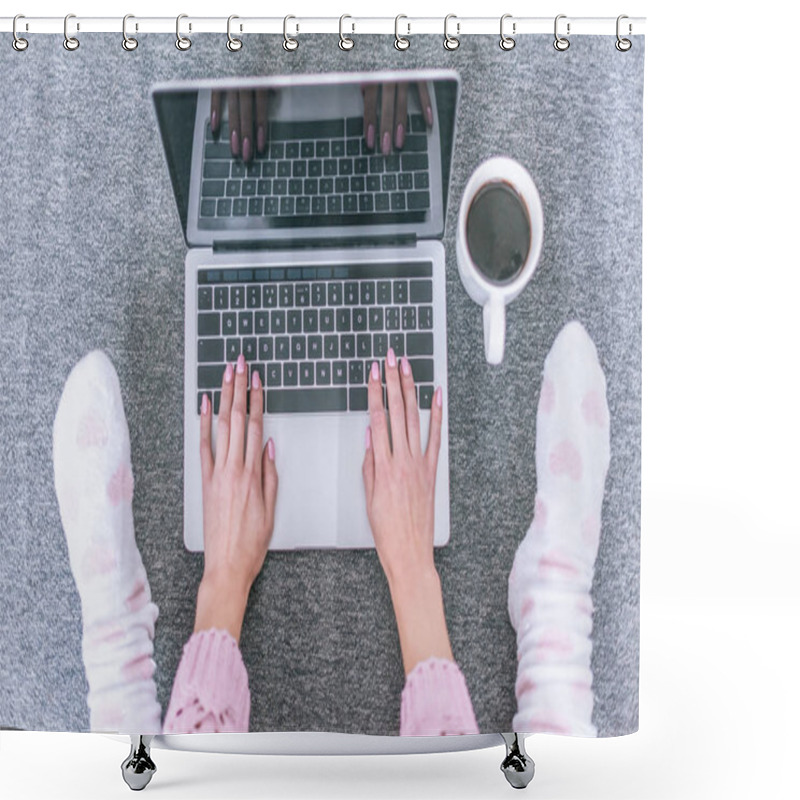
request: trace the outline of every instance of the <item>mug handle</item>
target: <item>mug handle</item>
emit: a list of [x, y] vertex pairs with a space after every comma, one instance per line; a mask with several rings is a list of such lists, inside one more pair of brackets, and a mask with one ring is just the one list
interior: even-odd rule
[[502, 363], [504, 352], [505, 328], [505, 304], [503, 298], [492, 295], [483, 307], [484, 337], [486, 359], [488, 363], [496, 365]]

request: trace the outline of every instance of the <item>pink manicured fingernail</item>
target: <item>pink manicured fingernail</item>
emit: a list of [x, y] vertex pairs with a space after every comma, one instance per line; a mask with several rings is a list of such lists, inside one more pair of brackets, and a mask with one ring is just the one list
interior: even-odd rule
[[267, 450], [269, 459], [274, 462], [275, 458], [275, 448], [273, 440], [270, 438], [267, 444]]
[[380, 369], [377, 361], [373, 361], [371, 369], [371, 380], [380, 380]]
[[252, 376], [252, 384], [254, 388], [260, 388], [261, 383], [259, 371], [253, 371]]
[[243, 374], [245, 371], [245, 359], [242, 353], [238, 357], [236, 370], [238, 374]]
[[428, 125], [431, 126], [433, 125], [433, 116], [432, 109], [430, 105], [429, 104], [426, 108], [426, 117]]
[[371, 445], [371, 430], [369, 426], [368, 426], [365, 433], [365, 449], [370, 449]]
[[375, 129], [373, 124], [369, 124], [367, 131], [366, 141], [368, 149], [374, 149], [375, 143]]
[[231, 383], [233, 376], [233, 369], [232, 364], [228, 363], [225, 370], [224, 379], [225, 383]]
[[387, 362], [390, 367], [396, 367], [396, 359], [395, 354], [393, 348], [390, 347], [387, 354]]
[[390, 135], [388, 131], [386, 131], [383, 136], [382, 143], [382, 153], [385, 155], [389, 155], [390, 151]]
[[243, 141], [242, 157], [246, 161], [250, 160], [252, 153], [252, 147], [251, 138], [246, 136]]
[[442, 399], [442, 390], [440, 386], [436, 391], [435, 394], [435, 400], [438, 407], [441, 408], [443, 400]]
[[232, 130], [230, 135], [231, 151], [234, 156], [239, 156], [239, 138], [238, 131]]
[[265, 129], [263, 125], [259, 125], [257, 132], [257, 146], [260, 153], [264, 151], [266, 146], [266, 134]]
[[398, 124], [396, 131], [395, 138], [395, 146], [397, 149], [401, 149], [403, 145], [404, 137], [404, 127], [402, 124]]
[[208, 412], [208, 407], [209, 403], [207, 394], [204, 393], [202, 397], [201, 406], [201, 413], [206, 416]]
[[410, 364], [409, 364], [408, 360], [405, 356], [401, 358], [401, 366], [403, 374], [407, 376], [411, 374]]

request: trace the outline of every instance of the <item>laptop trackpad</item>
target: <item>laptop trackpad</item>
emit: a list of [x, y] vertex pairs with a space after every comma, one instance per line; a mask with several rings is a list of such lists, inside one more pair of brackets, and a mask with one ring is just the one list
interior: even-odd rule
[[271, 435], [275, 442], [279, 486], [271, 550], [294, 549], [300, 547], [370, 547], [374, 544], [366, 512], [362, 473], [365, 433], [369, 419], [367, 413], [335, 418], [326, 415], [296, 414], [265, 417], [265, 439]]

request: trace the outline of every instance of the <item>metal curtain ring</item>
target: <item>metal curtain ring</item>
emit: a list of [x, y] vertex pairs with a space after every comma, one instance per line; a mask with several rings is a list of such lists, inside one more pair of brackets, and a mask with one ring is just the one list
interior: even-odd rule
[[[399, 51], [404, 51], [408, 49], [410, 45], [410, 40], [405, 37], [401, 37], [399, 33], [399, 23], [400, 19], [407, 19], [406, 15], [402, 14], [395, 17], [395, 39], [394, 46]], [[407, 22], [407, 32], [410, 33], [410, 24]]]
[[29, 45], [28, 40], [19, 36], [17, 32], [17, 23], [19, 19], [25, 19], [24, 15], [19, 14], [14, 17], [12, 27], [13, 39], [12, 46], [16, 51], [21, 52], [27, 49]]
[[[69, 14], [65, 16], [64, 23], [64, 38], [63, 47], [69, 51], [75, 51], [79, 46], [79, 41], [77, 38], [69, 36], [68, 29], [68, 24], [69, 20], [77, 16], [74, 14]], [[76, 30], [79, 29], [76, 25]]]
[[[453, 14], [447, 14], [444, 20], [444, 38], [443, 45], [447, 50], [452, 51], [458, 48], [460, 44], [460, 40], [456, 37], [449, 34], [448, 29], [448, 24], [450, 19], [455, 18], [457, 19], [457, 15]], [[457, 20], [456, 27], [456, 33], [460, 33], [460, 24]]]
[[[616, 31], [617, 40], [615, 44], [616, 49], [621, 52], [626, 52], [631, 49], [632, 43], [630, 39], [621, 37], [620, 32], [620, 22], [624, 19], [628, 19], [628, 15], [621, 15], [617, 18]], [[629, 35], [632, 31], [632, 27], [629, 22]]]
[[181, 33], [180, 28], [180, 23], [182, 19], [188, 18], [188, 14], [179, 14], [176, 19], [176, 40], [175, 44], [177, 49], [184, 51], [188, 50], [191, 46], [191, 41], [188, 37], [184, 37]]
[[[514, 48], [516, 43], [514, 38], [505, 34], [504, 31], [504, 23], [507, 18], [512, 18], [512, 14], [503, 14], [500, 20], [500, 48], [505, 51], [508, 51]], [[516, 33], [516, 26], [515, 22], [512, 22], [512, 33]]]
[[123, 37], [122, 42], [122, 47], [127, 51], [134, 51], [138, 46], [138, 40], [127, 35], [127, 20], [135, 17], [131, 14], [128, 14], [123, 17], [122, 30]]
[[[343, 14], [339, 20], [339, 42], [338, 44], [341, 50], [348, 51], [354, 47], [354, 41], [351, 37], [346, 37], [343, 32], [343, 23], [345, 19], [353, 19], [349, 14]], [[351, 25], [352, 31], [354, 31], [354, 24]]]
[[[568, 16], [564, 14], [560, 14], [555, 17], [554, 30], [555, 39], [554, 44], [555, 49], [562, 52], [568, 49], [570, 45], [570, 43], [568, 39], [559, 35], [558, 27], [560, 19], [564, 19]], [[568, 21], [567, 26], [567, 34], [570, 34], [570, 24]]]
[[[283, 48], [288, 52], [295, 51], [299, 45], [299, 40], [288, 35], [287, 24], [290, 19], [295, 19], [295, 17], [291, 15], [287, 15], [284, 19], [283, 30], [284, 39], [283, 44]], [[298, 26], [297, 30], [299, 30]]]
[[242, 47], [242, 40], [233, 36], [231, 32], [231, 22], [235, 19], [239, 19], [238, 15], [232, 15], [228, 17], [227, 26], [227, 36], [228, 40], [226, 44], [227, 49], [231, 52], [238, 52]]

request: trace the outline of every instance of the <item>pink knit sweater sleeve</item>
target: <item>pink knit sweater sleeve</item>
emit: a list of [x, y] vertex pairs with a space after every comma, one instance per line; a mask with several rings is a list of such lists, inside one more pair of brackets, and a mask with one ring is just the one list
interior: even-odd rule
[[447, 659], [430, 658], [417, 664], [407, 676], [401, 699], [401, 712], [400, 735], [429, 735], [475, 734], [479, 732], [472, 704], [464, 676], [456, 663]]
[[183, 654], [176, 673], [169, 705], [163, 727], [164, 734], [201, 732], [205, 733], [226, 732], [247, 732], [249, 728], [250, 698], [247, 672], [237, 643], [227, 630], [213, 629], [195, 632], [183, 647]]

